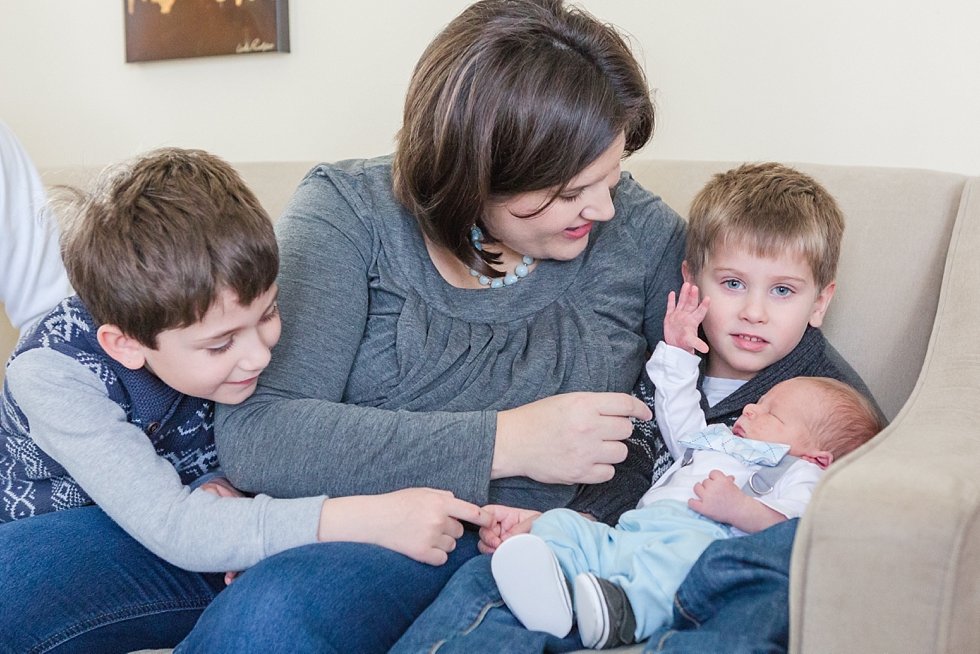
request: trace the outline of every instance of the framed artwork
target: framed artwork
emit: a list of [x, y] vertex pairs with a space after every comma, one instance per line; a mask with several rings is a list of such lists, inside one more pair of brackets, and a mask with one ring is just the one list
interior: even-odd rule
[[126, 48], [126, 62], [135, 62], [220, 55], [274, 52], [289, 52], [288, 0], [124, 0]]

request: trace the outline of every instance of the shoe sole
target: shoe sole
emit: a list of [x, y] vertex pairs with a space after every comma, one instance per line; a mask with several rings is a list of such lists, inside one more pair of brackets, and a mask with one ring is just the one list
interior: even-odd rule
[[587, 573], [583, 573], [576, 576], [574, 581], [575, 607], [579, 634], [584, 646], [593, 649], [603, 649], [609, 640], [610, 630], [610, 621], [607, 604], [601, 589], [594, 575]]
[[497, 549], [491, 561], [491, 569], [502, 598], [510, 610], [527, 629], [545, 632], [560, 638], [567, 636], [572, 627], [573, 616], [571, 599], [567, 581], [554, 554], [543, 540], [530, 534], [520, 534], [507, 539]]

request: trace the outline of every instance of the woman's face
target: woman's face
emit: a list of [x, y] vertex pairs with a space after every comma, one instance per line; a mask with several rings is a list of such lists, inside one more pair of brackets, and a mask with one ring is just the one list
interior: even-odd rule
[[518, 217], [532, 214], [547, 203], [553, 194], [553, 188], [520, 194], [492, 207], [485, 224], [491, 235], [514, 252], [540, 259], [570, 260], [578, 256], [584, 249], [595, 221], [608, 221], [614, 216], [614, 210], [610, 191], [618, 183], [620, 176], [620, 164], [625, 150], [625, 136], [621, 133], [609, 149], [571, 180], [567, 187], [545, 211], [528, 218]]

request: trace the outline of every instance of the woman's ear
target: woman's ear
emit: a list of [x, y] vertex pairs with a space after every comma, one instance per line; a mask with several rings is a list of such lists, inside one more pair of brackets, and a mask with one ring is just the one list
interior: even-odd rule
[[109, 356], [127, 368], [134, 370], [144, 367], [145, 359], [143, 352], [143, 346], [135, 339], [126, 335], [116, 325], [106, 324], [99, 327], [97, 333], [97, 341]]

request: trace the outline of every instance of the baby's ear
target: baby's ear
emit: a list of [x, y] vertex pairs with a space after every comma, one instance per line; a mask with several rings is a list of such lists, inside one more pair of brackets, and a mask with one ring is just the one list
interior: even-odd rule
[[97, 333], [98, 342], [109, 356], [127, 368], [134, 370], [144, 367], [145, 359], [142, 352], [142, 345], [135, 339], [126, 335], [116, 325], [106, 324], [99, 327]]
[[687, 260], [682, 261], [682, 273], [683, 281], [690, 284], [694, 284], [695, 282], [692, 275], [691, 276], [689, 265]]
[[819, 293], [815, 301], [814, 306], [809, 323], [812, 327], [818, 328], [822, 325], [823, 319], [836, 288], [836, 281], [832, 281]]
[[819, 451], [811, 454], [803, 455], [799, 457], [818, 466], [822, 469], [826, 470], [834, 460], [834, 456], [832, 452], [826, 451]]

